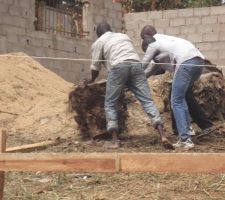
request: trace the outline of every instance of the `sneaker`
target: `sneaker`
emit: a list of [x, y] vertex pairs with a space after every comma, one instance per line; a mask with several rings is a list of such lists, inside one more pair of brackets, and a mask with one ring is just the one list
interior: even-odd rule
[[179, 140], [177, 143], [173, 144], [173, 147], [176, 148], [182, 148], [186, 150], [190, 150], [190, 149], [194, 148], [195, 145], [194, 144], [190, 138], [186, 139], [188, 140], [183, 141]]
[[191, 125], [189, 128], [189, 135], [191, 136], [195, 136], [195, 134], [196, 136], [195, 131], [192, 127]]

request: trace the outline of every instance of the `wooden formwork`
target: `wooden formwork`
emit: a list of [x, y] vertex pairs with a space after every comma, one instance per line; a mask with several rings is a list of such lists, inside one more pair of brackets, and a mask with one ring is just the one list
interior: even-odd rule
[[102, 172], [106, 173], [117, 172], [171, 172], [196, 173], [225, 173], [225, 153], [70, 153], [66, 154], [60, 153], [48, 153], [44, 154], [34, 153], [4, 153], [6, 148], [6, 132], [3, 131], [0, 136], [0, 200], [3, 198], [4, 182], [4, 172], [11, 171], [50, 171], [55, 172], [59, 171], [70, 172]]

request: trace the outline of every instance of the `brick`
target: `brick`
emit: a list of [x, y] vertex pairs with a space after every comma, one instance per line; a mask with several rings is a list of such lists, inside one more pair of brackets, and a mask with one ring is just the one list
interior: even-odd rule
[[218, 41], [219, 39], [219, 34], [217, 33], [206, 33], [204, 34], [203, 35], [203, 41], [209, 42], [212, 41]]
[[0, 36], [0, 53], [6, 53], [7, 51], [7, 40], [6, 36]]
[[219, 15], [218, 18], [218, 23], [225, 23], [225, 15]]
[[212, 24], [210, 25], [212, 29], [212, 32], [224, 32], [225, 28], [225, 24]]
[[202, 17], [202, 24], [213, 24], [217, 23], [217, 16], [205, 16], [207, 17]]
[[167, 19], [155, 19], [154, 22], [154, 26], [157, 27], [169, 27], [170, 23], [171, 22]]
[[225, 41], [225, 33], [224, 32], [220, 32], [219, 35], [219, 40], [221, 41]]
[[196, 25], [201, 24], [201, 18], [197, 17], [191, 17], [186, 19], [186, 23], [184, 24], [189, 25]]
[[148, 13], [148, 15], [147, 19], [162, 19], [162, 13], [164, 12], [160, 11], [151, 11], [146, 13]]
[[131, 21], [133, 22], [126, 22], [125, 26], [127, 30], [136, 30], [138, 27], [138, 23], [136, 22]]
[[205, 57], [210, 60], [214, 60], [218, 59], [218, 51], [204, 51], [202, 52]]
[[20, 7], [12, 5], [12, 6], [9, 7], [9, 14], [13, 16], [17, 16], [21, 17], [23, 11], [24, 10], [20, 8]]
[[183, 18], [179, 18], [181, 19], [172, 19], [170, 22], [170, 26], [180, 26], [185, 25], [185, 19]]
[[206, 51], [211, 50], [212, 46], [212, 43], [208, 42], [200, 42], [202, 43], [197, 43], [196, 46], [200, 51]]
[[187, 39], [193, 43], [200, 42], [202, 42], [202, 35], [200, 34], [194, 33], [196, 34], [191, 34], [187, 35]]
[[122, 9], [121, 3], [115, 3], [114, 2], [113, 7], [116, 11], [120, 11], [121, 13]]
[[165, 33], [169, 35], [176, 35], [180, 34], [180, 27], [169, 27], [165, 29]]
[[216, 15], [225, 14], [225, 6], [217, 6], [215, 7], [210, 7], [210, 14], [212, 15]]
[[147, 19], [149, 14], [149, 12], [137, 12], [139, 13], [135, 13], [135, 19], [138, 20]]
[[225, 50], [225, 41], [220, 41], [216, 42], [212, 42], [210, 43], [211, 45], [211, 49], [209, 50]]
[[13, 43], [18, 43], [19, 42], [18, 35], [12, 34], [7, 34], [7, 41]]
[[182, 9], [178, 10], [178, 17], [192, 17], [194, 13], [194, 12], [193, 8], [188, 8], [190, 9]]
[[141, 20], [139, 21], [138, 22], [138, 29], [141, 30], [144, 26], [149, 25], [153, 25], [154, 21], [155, 20]]
[[9, 9], [10, 5], [5, 2], [1, 2], [0, 11], [0, 13], [8, 13], [9, 11]]
[[196, 25], [197, 33], [201, 34], [199, 33], [209, 33], [213, 32], [213, 29], [211, 25], [203, 25], [201, 24], [197, 26]]
[[194, 16], [208, 16], [210, 13], [210, 8], [209, 7], [205, 7], [203, 8], [194, 8]]
[[192, 34], [196, 32], [196, 26], [192, 26], [194, 25], [190, 26], [192, 25], [188, 26], [181, 26], [180, 29], [180, 33], [183, 34]]
[[24, 35], [26, 34], [26, 30], [24, 28], [12, 26], [6, 25], [1, 25], [0, 27], [1, 27], [3, 32], [7, 35], [7, 34]]
[[25, 28], [26, 26], [26, 20], [20, 17], [18, 17], [8, 16], [10, 15], [6, 16], [2, 19], [2, 23], [9, 25], [12, 25], [18, 27]]
[[169, 19], [177, 18], [178, 14], [178, 10], [164, 10], [166, 11], [162, 11], [162, 18]]
[[111, 18], [116, 18], [117, 16], [117, 12], [116, 12], [113, 10], [109, 10], [108, 12], [108, 16]]

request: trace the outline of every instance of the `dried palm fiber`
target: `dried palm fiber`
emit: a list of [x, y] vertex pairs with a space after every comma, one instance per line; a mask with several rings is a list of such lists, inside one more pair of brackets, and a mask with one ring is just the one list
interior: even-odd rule
[[[202, 107], [206, 113], [209, 118], [211, 119], [218, 120], [216, 119], [222, 120], [225, 115], [225, 80], [223, 76], [221, 71], [218, 68], [210, 66], [205, 66], [203, 70], [203, 72], [199, 80], [195, 82], [194, 86], [193, 87], [193, 91], [196, 99]], [[158, 87], [158, 91], [161, 91], [161, 96], [163, 100], [164, 106], [164, 111], [168, 111], [168, 105], [170, 104], [170, 100], [169, 96], [172, 84], [172, 75], [168, 73], [165, 73], [159, 81]]]
[[[90, 137], [94, 139], [101, 138], [106, 138], [110, 137], [106, 129], [106, 121], [104, 107], [106, 81], [101, 81], [88, 85], [83, 85], [77, 86], [74, 90], [69, 93], [69, 101], [71, 109], [76, 111], [76, 115], [74, 118], [78, 125], [78, 128], [82, 137], [85, 138]], [[125, 95], [121, 94], [118, 105], [118, 112], [120, 132], [126, 131], [126, 126], [125, 122], [128, 117], [126, 104], [124, 99]]]

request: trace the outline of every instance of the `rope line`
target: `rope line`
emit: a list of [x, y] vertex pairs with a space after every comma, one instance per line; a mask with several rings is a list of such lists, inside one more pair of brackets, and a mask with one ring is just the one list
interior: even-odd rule
[[[110, 62], [110, 60], [93, 60], [89, 58], [74, 58], [58, 57], [54, 57], [38, 56], [29, 56], [11, 55], [1, 54], [0, 57], [9, 57], [22, 58], [26, 58], [41, 59], [54, 60], [58, 60], [75, 61], [84, 61], [88, 62], [86, 61], [92, 62], [90, 61], [98, 62], [96, 61], [103, 62]], [[225, 66], [219, 65], [194, 65], [197, 66], [209, 66], [213, 67], [224, 68]], [[156, 62], [158, 63], [154, 63], [154, 65], [171, 65], [171, 63], [160, 63]], [[137, 63], [138, 61], [136, 62], [134, 61], [123, 61], [123, 63]], [[139, 61], [140, 62], [144, 64], [146, 63], [147, 64], [151, 64], [148, 62], [143, 62]], [[189, 66], [189, 65], [191, 66], [192, 64], [181, 64], [184, 65]], [[181, 65], [179, 64], [172, 64], [175, 65]]]

